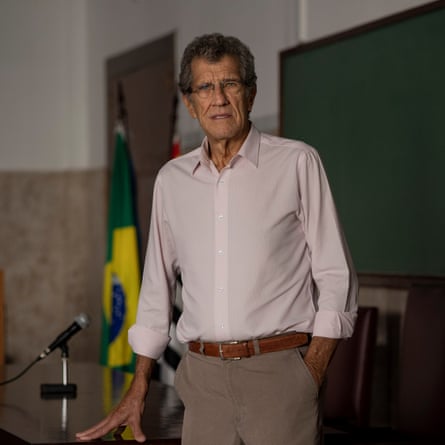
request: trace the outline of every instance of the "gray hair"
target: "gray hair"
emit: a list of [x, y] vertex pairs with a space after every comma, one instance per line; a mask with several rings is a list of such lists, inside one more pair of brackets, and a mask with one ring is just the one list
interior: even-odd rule
[[256, 87], [256, 83], [257, 77], [255, 71], [254, 57], [249, 48], [236, 37], [227, 36], [217, 33], [207, 34], [197, 37], [185, 48], [181, 62], [181, 69], [179, 77], [179, 88], [184, 95], [190, 95], [192, 86], [192, 72], [191, 67], [192, 61], [196, 58], [202, 58], [211, 63], [219, 62], [226, 55], [236, 57], [239, 62], [241, 79], [247, 88], [247, 95]]

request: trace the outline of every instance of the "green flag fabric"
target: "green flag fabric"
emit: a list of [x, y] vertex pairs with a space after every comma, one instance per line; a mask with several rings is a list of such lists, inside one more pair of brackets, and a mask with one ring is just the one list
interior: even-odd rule
[[115, 133], [115, 149], [110, 194], [108, 224], [107, 253], [104, 275], [102, 327], [101, 356], [100, 361], [102, 365], [120, 369], [124, 371], [134, 372], [135, 357], [128, 343], [127, 334], [129, 327], [135, 322], [139, 290], [141, 278], [136, 218], [131, 163], [123, 126], [118, 123]]

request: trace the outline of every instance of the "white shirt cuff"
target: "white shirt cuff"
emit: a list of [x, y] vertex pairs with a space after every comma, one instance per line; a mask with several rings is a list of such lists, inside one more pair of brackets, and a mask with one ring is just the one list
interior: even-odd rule
[[128, 341], [133, 350], [136, 354], [152, 358], [156, 360], [160, 358], [170, 340], [170, 337], [162, 335], [157, 332], [143, 326], [134, 324], [136, 325], [131, 326], [128, 332]]
[[354, 329], [354, 326], [357, 315], [356, 311], [352, 312], [319, 311], [316, 314], [314, 323], [313, 336], [327, 337], [330, 338], [346, 338], [351, 337]]

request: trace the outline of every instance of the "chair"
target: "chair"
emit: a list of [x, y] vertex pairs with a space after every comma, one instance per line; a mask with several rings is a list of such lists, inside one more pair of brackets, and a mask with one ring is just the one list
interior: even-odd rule
[[371, 401], [371, 395], [374, 355], [376, 342], [378, 311], [377, 307], [359, 307], [355, 329], [351, 338], [340, 342], [328, 369], [326, 386], [324, 398], [324, 424], [338, 429], [349, 431], [368, 426]]
[[431, 436], [445, 438], [445, 416], [444, 412], [445, 402], [445, 286], [414, 286], [409, 292], [405, 314], [402, 337], [397, 405], [398, 416], [397, 423], [397, 430], [403, 434], [413, 436]]
[[444, 411], [445, 397], [445, 286], [414, 285], [408, 295], [402, 331], [396, 402], [396, 420], [393, 428], [370, 428], [367, 434], [367, 444], [391, 444], [436, 445], [445, 443], [445, 416]]

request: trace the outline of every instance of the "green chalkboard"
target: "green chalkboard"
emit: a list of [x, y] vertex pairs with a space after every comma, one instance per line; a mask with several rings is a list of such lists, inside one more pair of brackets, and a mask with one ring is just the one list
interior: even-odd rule
[[303, 140], [316, 148], [322, 157], [357, 270], [361, 273], [400, 275], [445, 276], [445, 2], [441, 1], [346, 33], [284, 51], [280, 54], [281, 72], [281, 134], [286, 137]]

